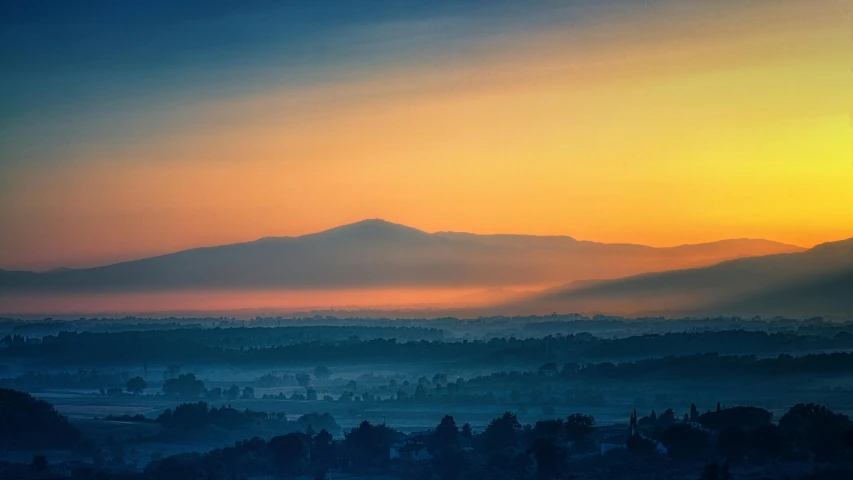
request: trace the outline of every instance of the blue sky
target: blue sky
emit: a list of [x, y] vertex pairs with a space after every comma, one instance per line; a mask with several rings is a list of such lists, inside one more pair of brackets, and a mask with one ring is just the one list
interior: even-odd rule
[[[239, 94], [292, 83], [306, 83], [376, 70], [386, 63], [425, 62], [453, 55], [458, 44], [481, 37], [536, 30], [539, 25], [571, 19], [569, 6], [591, 2], [539, 2], [536, 9], [527, 1], [449, 0], [273, 1], [269, 0], [231, 1], [45, 1], [12, 0], [0, 5], [0, 63], [4, 72], [0, 81], [0, 164], [58, 159], [67, 148], [84, 143], [135, 134], [162, 125], [157, 113], [209, 97]], [[146, 111], [156, 114], [145, 120]]]

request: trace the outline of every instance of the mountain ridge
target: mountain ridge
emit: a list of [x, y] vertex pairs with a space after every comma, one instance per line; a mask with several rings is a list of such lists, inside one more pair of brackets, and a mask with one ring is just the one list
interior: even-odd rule
[[195, 248], [102, 266], [41, 272], [0, 272], [0, 286], [9, 291], [42, 291], [79, 292], [227, 288], [291, 288], [408, 287], [455, 287], [462, 286], [557, 285], [573, 281], [620, 277], [638, 273], [709, 264], [732, 258], [803, 250], [798, 247], [765, 240], [730, 240], [676, 247], [653, 247], [631, 244], [610, 244], [577, 240], [572, 237], [503, 234], [483, 235], [460, 232], [429, 232], [379, 219], [369, 219], [301, 236], [267, 237], [247, 242]]
[[563, 288], [551, 289], [524, 301], [526, 308], [538, 311], [557, 309], [582, 312], [605, 311], [612, 313], [656, 313], [663, 312], [683, 314], [781, 314], [837, 315], [853, 313], [853, 239], [823, 243], [805, 251], [727, 260], [713, 265], [662, 272], [651, 272], [584, 285], [568, 285]]

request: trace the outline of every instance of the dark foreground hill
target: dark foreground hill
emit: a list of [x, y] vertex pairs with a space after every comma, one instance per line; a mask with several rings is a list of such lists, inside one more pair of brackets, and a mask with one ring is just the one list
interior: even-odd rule
[[65, 417], [58, 413], [50, 403], [37, 399], [26, 393], [10, 389], [0, 388], [0, 442], [0, 450], [11, 449], [66, 449], [74, 447], [80, 439], [81, 434]]

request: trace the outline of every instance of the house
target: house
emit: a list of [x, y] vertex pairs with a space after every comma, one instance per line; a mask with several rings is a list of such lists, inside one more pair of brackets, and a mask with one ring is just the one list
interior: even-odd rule
[[390, 460], [419, 461], [432, 459], [429, 453], [425, 444], [410, 442], [406, 441], [393, 444], [390, 447]]
[[616, 442], [613, 441], [609, 442], [603, 442], [599, 444], [600, 451], [600, 455], [605, 455], [607, 452], [615, 450], [627, 449], [627, 446], [625, 442]]
[[74, 477], [74, 471], [89, 469], [91, 468], [91, 464], [77, 460], [68, 460], [50, 467], [51, 472], [56, 476], [66, 478]]
[[420, 461], [432, 459], [427, 447], [428, 443], [432, 435], [431, 431], [414, 432], [401, 440], [391, 444], [389, 456], [390, 460]]

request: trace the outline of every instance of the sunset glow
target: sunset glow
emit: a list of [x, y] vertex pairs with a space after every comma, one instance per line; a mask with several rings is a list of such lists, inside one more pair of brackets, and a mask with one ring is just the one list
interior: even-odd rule
[[[77, 103], [2, 121], [11, 127], [0, 133], [0, 266], [9, 270], [98, 265], [193, 247], [312, 232], [357, 220], [380, 217], [427, 231], [558, 234], [597, 241], [673, 245], [729, 238], [765, 238], [807, 247], [853, 235], [853, 152], [849, 14], [841, 1], [653, 2], [643, 11], [624, 2], [554, 9], [548, 18], [489, 16], [472, 20], [463, 12], [429, 20], [398, 19], [343, 28], [330, 34], [326, 48], [353, 53], [346, 62], [321, 57], [276, 66], [272, 52], [262, 59], [246, 58], [239, 70], [206, 77], [198, 86], [113, 86], [123, 94], [111, 102]], [[391, 53], [373, 44], [407, 38]], [[80, 67], [68, 65], [67, 78]]]

